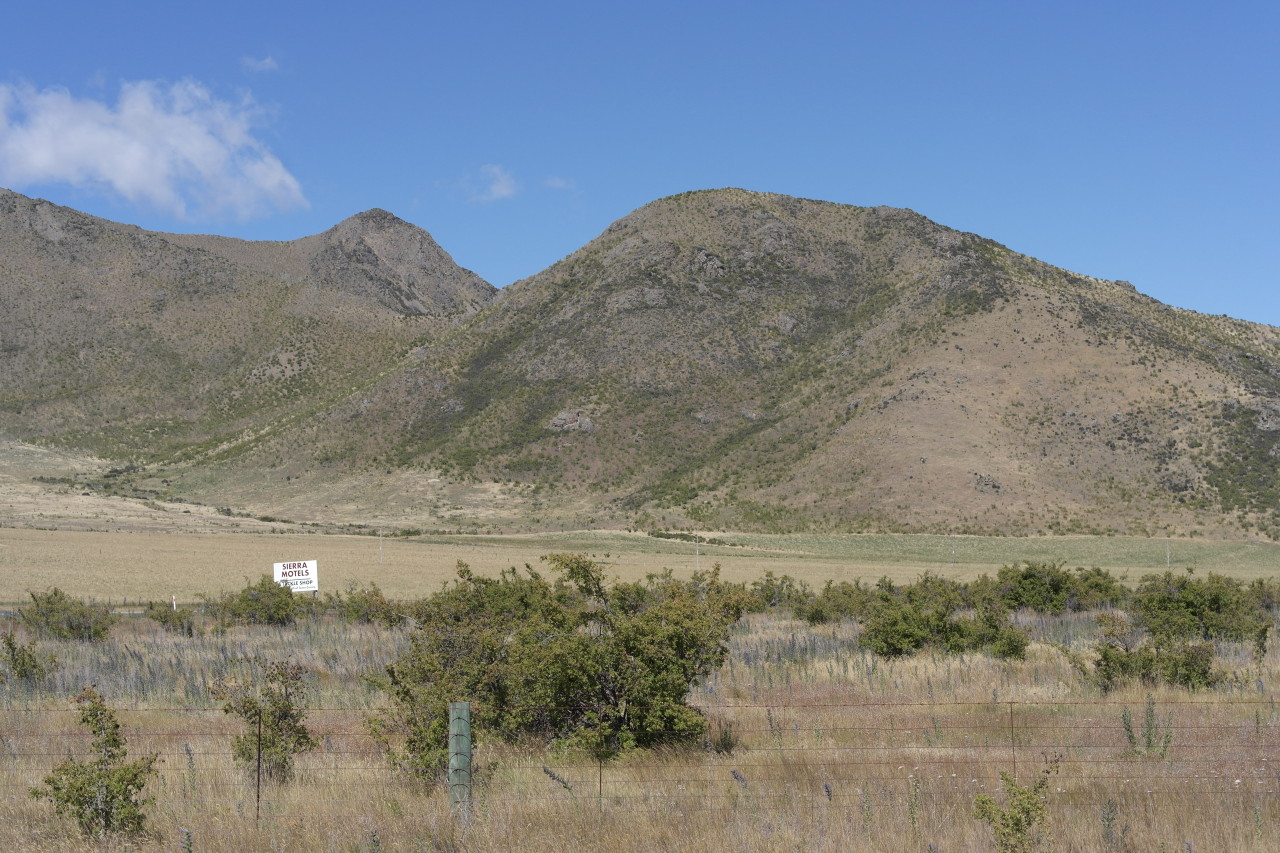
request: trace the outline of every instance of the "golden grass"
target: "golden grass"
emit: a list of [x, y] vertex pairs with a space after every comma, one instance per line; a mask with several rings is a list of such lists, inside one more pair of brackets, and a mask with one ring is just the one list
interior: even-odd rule
[[[1223, 646], [1219, 660], [1236, 675], [1221, 689], [1204, 693], [1155, 690], [1161, 725], [1173, 726], [1174, 744], [1165, 760], [1129, 754], [1120, 719], [1126, 705], [1140, 727], [1146, 691], [1133, 688], [1100, 698], [1052, 643], [1034, 642], [1022, 663], [928, 653], [897, 661], [878, 660], [857, 646], [857, 628], [848, 623], [815, 627], [774, 614], [750, 616], [735, 628], [729, 660], [692, 698], [719, 728], [729, 726], [742, 745], [729, 756], [696, 748], [630, 755], [602, 768], [580, 755], [532, 746], [479, 745], [477, 801], [470, 821], [455, 820], [440, 790], [410, 785], [387, 767], [364, 732], [362, 718], [385, 698], [363, 682], [403, 649], [405, 633], [323, 620], [285, 629], [243, 627], [187, 639], [165, 634], [148, 619], [124, 620], [107, 644], [43, 643], [60, 661], [46, 689], [33, 693], [11, 683], [0, 688], [0, 849], [44, 851], [179, 850], [184, 829], [197, 851], [554, 850], [899, 850], [991, 850], [991, 832], [971, 815], [975, 795], [998, 792], [1002, 770], [1028, 785], [1048, 762], [1060, 759], [1050, 787], [1050, 832], [1059, 850], [1269, 850], [1280, 825], [1280, 712], [1273, 701], [1280, 681], [1280, 655], [1273, 651], [1258, 672], [1243, 647]], [[680, 575], [720, 562], [727, 580], [754, 581], [766, 571], [790, 574], [819, 588], [826, 579], [914, 578], [925, 569], [965, 579], [1019, 558], [1039, 559], [1060, 545], [1059, 560], [1161, 569], [1165, 543], [1134, 540], [952, 540], [948, 537], [758, 537], [718, 534], [738, 546], [704, 546], [625, 533], [588, 532], [517, 536], [388, 538], [302, 534], [83, 532], [0, 529], [0, 598], [19, 604], [25, 590], [58, 586], [74, 595], [119, 603], [234, 590], [284, 559], [317, 558], [324, 590], [373, 579], [394, 599], [427, 595], [452, 576], [459, 558], [486, 575], [561, 549], [593, 554], [625, 579], [670, 567]], [[94, 682], [120, 712], [133, 753], [160, 752], [160, 776], [149, 786], [151, 837], [91, 844], [26, 791], [68, 753], [81, 753], [85, 740], [66, 698]], [[313, 674], [311, 727], [323, 746], [299, 759], [295, 782], [267, 788], [256, 820], [254, 786], [229, 753], [239, 722], [214, 708], [207, 689], [236, 659], [255, 655], [298, 660]], [[1255, 543], [1184, 543], [1171, 559], [1243, 577], [1256, 576], [1270, 553]], [[1020, 618], [1043, 639], [1084, 648], [1094, 630], [1087, 618]]]
[[[230, 761], [215, 719], [199, 721], [206, 735], [180, 733], [166, 738], [134, 736], [134, 749], [164, 751], [163, 774], [150, 788], [158, 803], [149, 811], [155, 836], [138, 843], [137, 850], [175, 850], [185, 828], [199, 850], [368, 850], [381, 849], [592, 850], [711, 849], [726, 844], [749, 851], [796, 849], [839, 850], [855, 845], [875, 850], [990, 849], [989, 832], [970, 815], [977, 793], [998, 793], [998, 771], [1014, 768], [1004, 745], [930, 748], [918, 742], [851, 754], [826, 743], [794, 745], [794, 738], [817, 738], [812, 731], [785, 734], [781, 748], [768, 737], [750, 736], [751, 747], [729, 757], [692, 753], [648, 754], [600, 770], [590, 763], [526, 752], [478, 750], [477, 760], [498, 759], [501, 769], [479, 790], [473, 816], [466, 824], [452, 819], [442, 794], [412, 787], [390, 774], [372, 751], [334, 736], [327, 750], [302, 758], [293, 783], [266, 787], [258, 819], [253, 780]], [[1111, 799], [1135, 849], [1184, 849], [1266, 851], [1280, 820], [1273, 777], [1229, 755], [1162, 761], [1123, 758], [1121, 743], [1105, 746], [1093, 765], [1070, 753], [1050, 782], [1050, 833], [1061, 849], [1104, 849], [1101, 813]], [[21, 788], [41, 774], [39, 756], [7, 771], [0, 842], [6, 849], [87, 850], [97, 846], [80, 840], [66, 822], [51, 818], [49, 806], [24, 799]], [[1036, 743], [1026, 743], [1018, 778], [1027, 785], [1044, 765]], [[66, 740], [50, 734], [15, 738], [23, 750], [59, 752]], [[319, 725], [345, 731], [354, 721], [324, 719]], [[948, 721], [941, 723], [943, 736], [961, 737]], [[567, 782], [568, 789], [542, 771], [545, 765]]]
[[501, 536], [392, 537], [282, 533], [175, 533], [76, 531], [0, 528], [0, 603], [24, 603], [26, 591], [59, 587], [73, 596], [113, 602], [179, 599], [185, 601], [238, 588], [272, 570], [272, 563], [298, 559], [319, 560], [321, 590], [340, 591], [349, 582], [376, 582], [390, 598], [413, 598], [429, 595], [454, 576], [457, 561], [466, 561], [477, 573], [493, 575], [510, 566], [537, 565], [540, 555], [557, 551], [585, 552], [610, 565], [613, 574], [628, 580], [670, 568], [680, 576], [720, 563], [725, 580], [748, 583], [769, 571], [790, 575], [819, 589], [827, 580], [873, 580], [885, 575], [898, 582], [910, 582], [927, 570], [965, 581], [1023, 559], [1064, 561], [1069, 565], [1100, 566], [1134, 578], [1151, 571], [1191, 566], [1247, 579], [1273, 574], [1280, 550], [1274, 543], [1143, 540], [1118, 537], [1032, 538], [1025, 539], [927, 536], [766, 536], [750, 534], [707, 534], [736, 545], [701, 545], [617, 531], [589, 531]]
[[[1081, 680], [1061, 651], [1037, 642], [1024, 662], [931, 654], [895, 661], [878, 660], [856, 646], [856, 628], [849, 624], [815, 627], [776, 615], [752, 615], [735, 629], [728, 663], [691, 697], [717, 728], [729, 725], [741, 746], [729, 755], [697, 748], [634, 753], [602, 767], [578, 753], [527, 745], [478, 745], [476, 803], [470, 821], [455, 820], [440, 789], [412, 785], [388, 769], [363, 729], [364, 714], [384, 700], [359, 682], [395, 654], [403, 633], [323, 621], [295, 629], [237, 628], [224, 635], [186, 639], [165, 635], [144, 619], [119, 625], [106, 645], [46, 644], [64, 663], [52, 689], [32, 695], [8, 684], [0, 717], [0, 849], [51, 851], [126, 850], [123, 842], [92, 844], [25, 791], [68, 753], [81, 754], [86, 740], [65, 697], [91, 678], [114, 703], [133, 753], [159, 752], [161, 775], [150, 785], [152, 835], [126, 849], [176, 851], [186, 829], [196, 851], [553, 850], [900, 850], [991, 850], [990, 831], [971, 815], [975, 795], [999, 792], [1001, 770], [1027, 785], [1056, 759], [1049, 795], [1050, 833], [1058, 850], [1181, 850], [1270, 851], [1280, 826], [1280, 713], [1274, 701], [1280, 682], [1280, 654], [1272, 650], [1258, 670], [1243, 647], [1223, 646], [1219, 660], [1236, 675], [1221, 689], [1194, 694], [1172, 689], [1154, 691], [1159, 725], [1174, 731], [1167, 758], [1131, 754], [1120, 718], [1129, 706], [1140, 735], [1147, 692], [1137, 686], [1103, 698]], [[316, 692], [308, 723], [322, 746], [299, 758], [293, 783], [265, 786], [258, 820], [253, 780], [230, 756], [230, 739], [242, 724], [211, 706], [204, 688], [237, 654], [293, 655], [315, 674]], [[1115, 814], [1110, 830], [1128, 846], [1107, 847], [1105, 809]], [[1083, 621], [1077, 620], [1074, 644], [1089, 641]]]
[[[272, 571], [272, 563], [298, 559], [317, 559], [322, 590], [339, 591], [349, 582], [376, 582], [390, 598], [414, 598], [428, 595], [453, 578], [458, 560], [466, 561], [476, 573], [494, 575], [510, 566], [538, 565], [540, 556], [555, 551], [587, 552], [609, 564], [613, 574], [630, 581], [669, 568], [681, 576], [720, 563], [725, 580], [748, 583], [768, 571], [791, 575], [819, 588], [827, 579], [877, 578], [884, 574], [902, 582], [914, 580], [923, 570], [940, 568], [922, 561], [858, 563], [817, 554], [780, 550], [702, 546], [626, 533], [533, 535], [502, 537], [390, 537], [305, 534], [162, 534], [135, 532], [82, 532], [0, 529], [0, 601], [22, 603], [25, 589], [39, 591], [56, 586], [75, 596], [103, 601], [194, 600], [197, 595], [233, 590]], [[969, 565], [949, 574], [962, 578], [976, 577], [980, 570]]]

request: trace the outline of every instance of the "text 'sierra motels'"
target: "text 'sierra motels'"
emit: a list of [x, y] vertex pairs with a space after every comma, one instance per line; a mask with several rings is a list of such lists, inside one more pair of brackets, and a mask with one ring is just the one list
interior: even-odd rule
[[317, 560], [302, 560], [277, 563], [273, 564], [274, 569], [273, 578], [276, 583], [289, 588], [295, 592], [304, 591], [318, 591], [318, 577]]

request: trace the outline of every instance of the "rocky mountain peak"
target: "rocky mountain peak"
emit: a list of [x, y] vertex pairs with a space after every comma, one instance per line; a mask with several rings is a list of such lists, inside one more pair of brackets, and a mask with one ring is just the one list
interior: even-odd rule
[[330, 230], [335, 232], [342, 231], [373, 231], [391, 229], [399, 227], [421, 230], [390, 212], [380, 208], [373, 208], [353, 215], [339, 223]]
[[[147, 232], [4, 191], [0, 201], [0, 429], [78, 444], [104, 456], [190, 462], [193, 484], [272, 477], [290, 500], [300, 469], [331, 482], [394, 466], [440, 481], [533, 490], [538, 519], [578, 517], [589, 503], [596, 523], [769, 529], [1174, 533], [1251, 532], [1280, 538], [1280, 329], [1170, 309], [1122, 284], [1083, 277], [900, 208], [851, 206], [726, 188], [671, 196], [638, 208], [561, 262], [502, 291], [457, 265], [426, 231], [382, 209], [366, 210], [319, 234], [285, 243]], [[191, 455], [193, 447], [235, 448], [225, 462]]]
[[308, 255], [310, 277], [321, 286], [370, 297], [398, 313], [411, 314], [468, 315], [493, 300], [497, 290], [471, 271], [460, 268], [424, 229], [405, 221], [385, 210], [375, 208], [352, 216], [322, 234], [299, 241]]

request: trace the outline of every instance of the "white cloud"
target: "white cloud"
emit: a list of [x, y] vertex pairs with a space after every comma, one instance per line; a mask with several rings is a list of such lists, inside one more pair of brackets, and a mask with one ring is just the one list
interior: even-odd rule
[[573, 190], [577, 189], [575, 181], [557, 176], [551, 176], [545, 179], [544, 184], [547, 188], [559, 190]]
[[261, 59], [250, 57], [242, 57], [241, 62], [242, 66], [246, 69], [253, 72], [265, 72], [278, 70], [278, 62], [271, 56], [269, 55]]
[[483, 185], [479, 190], [473, 191], [473, 198], [477, 201], [492, 201], [512, 197], [518, 192], [519, 187], [513, 175], [500, 165], [492, 164], [487, 164], [480, 167], [481, 178]]
[[0, 85], [0, 185], [16, 188], [47, 183], [66, 183], [81, 188], [104, 190], [182, 219], [245, 218], [274, 210], [307, 206], [299, 183], [250, 131], [259, 111], [250, 100], [230, 104], [213, 97], [207, 89], [192, 80], [171, 84], [142, 81], [124, 83], [115, 106], [90, 99], [77, 99], [64, 89]]

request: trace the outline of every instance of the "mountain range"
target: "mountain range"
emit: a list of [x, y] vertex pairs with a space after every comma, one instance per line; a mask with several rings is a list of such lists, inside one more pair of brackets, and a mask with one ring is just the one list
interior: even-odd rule
[[606, 526], [716, 529], [1243, 536], [1280, 537], [1280, 328], [1167, 307], [1127, 284], [1074, 274], [903, 209], [856, 207], [735, 189], [691, 192], [654, 201], [608, 226], [598, 237], [552, 267], [500, 290], [456, 265], [427, 232], [379, 209], [359, 214], [320, 234], [285, 243], [154, 233], [0, 189], [0, 432], [11, 439], [75, 449], [113, 461], [96, 485], [163, 500], [183, 498], [306, 522], [355, 521], [426, 530]]

